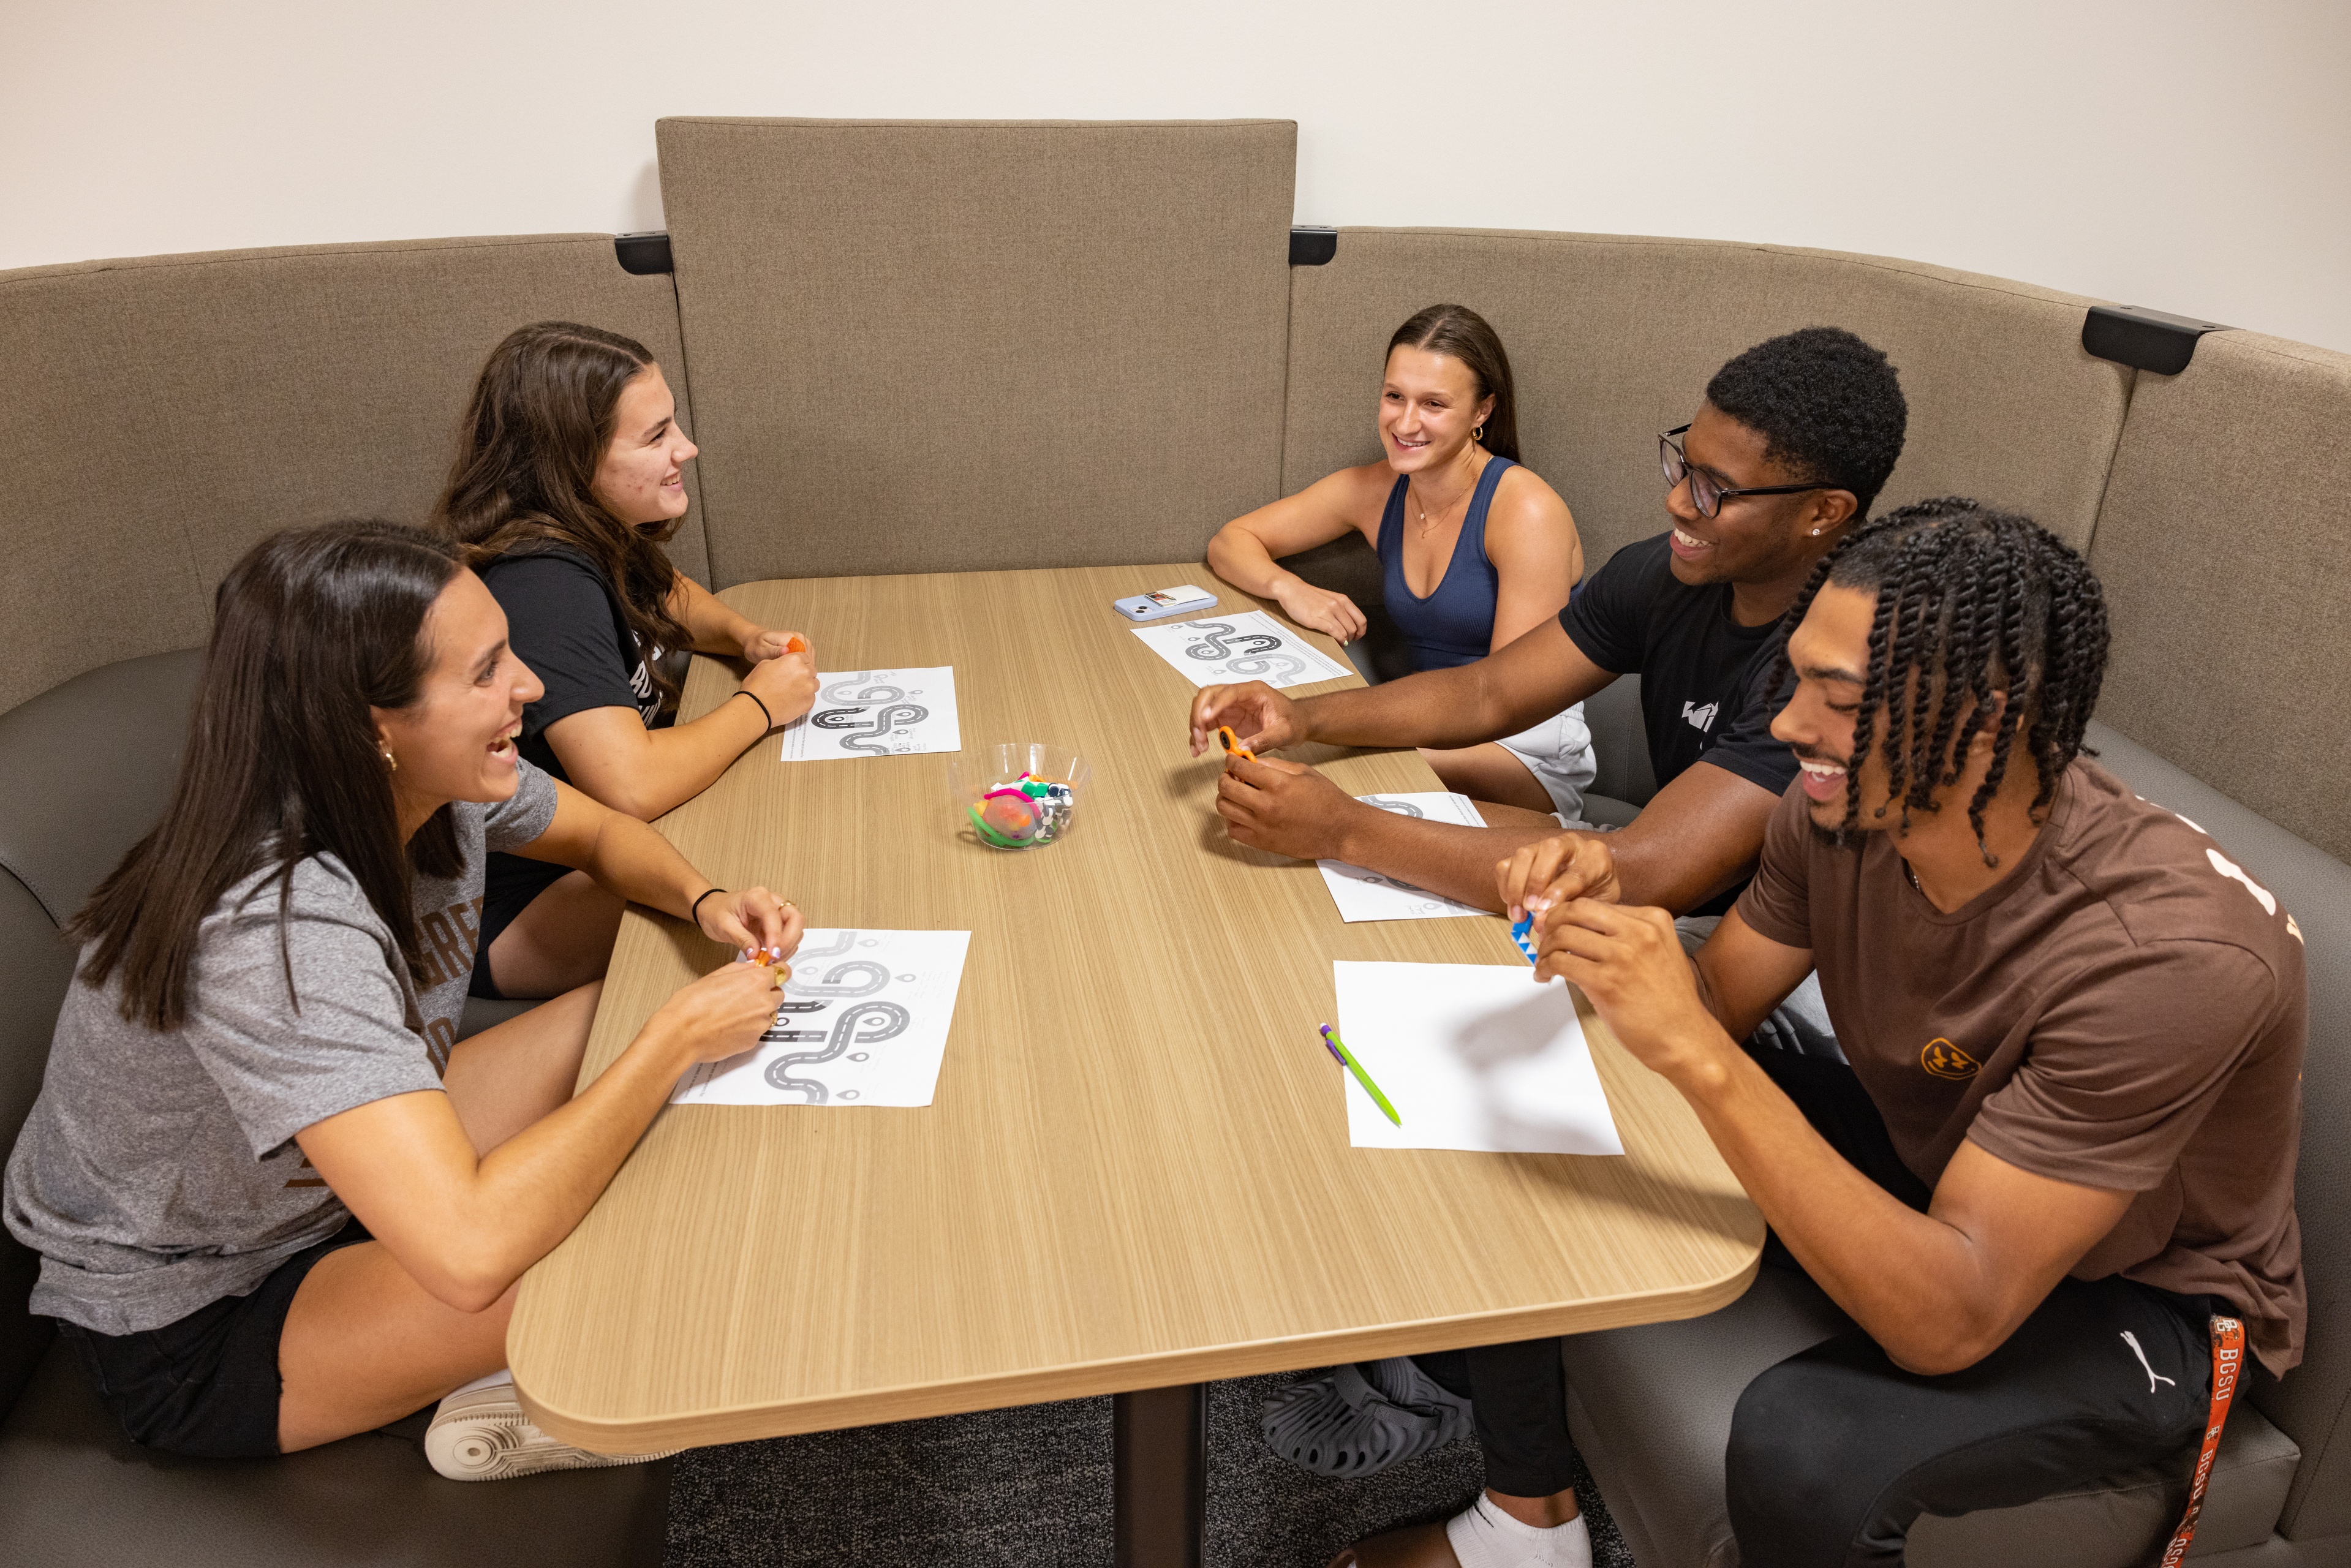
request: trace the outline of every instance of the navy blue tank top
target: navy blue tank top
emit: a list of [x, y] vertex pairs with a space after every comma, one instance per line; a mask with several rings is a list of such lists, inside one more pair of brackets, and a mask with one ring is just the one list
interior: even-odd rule
[[1404, 526], [1409, 476], [1397, 476], [1380, 525], [1377, 552], [1383, 563], [1384, 604], [1392, 620], [1413, 652], [1417, 670], [1454, 668], [1485, 657], [1490, 650], [1499, 590], [1499, 574], [1485, 553], [1483, 537], [1490, 501], [1504, 472], [1514, 465], [1510, 459], [1492, 455], [1478, 481], [1446, 570], [1432, 592], [1425, 598], [1414, 594], [1406, 585], [1403, 564]]

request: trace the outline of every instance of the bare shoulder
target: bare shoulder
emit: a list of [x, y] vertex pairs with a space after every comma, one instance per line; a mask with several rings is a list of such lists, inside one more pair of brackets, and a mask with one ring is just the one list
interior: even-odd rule
[[1489, 512], [1489, 528], [1498, 520], [1510, 527], [1540, 530], [1562, 529], [1573, 538], [1576, 528], [1569, 506], [1546, 481], [1522, 464], [1514, 464], [1499, 479]]
[[1546, 481], [1521, 465], [1514, 465], [1498, 483], [1486, 522], [1485, 547], [1488, 559], [1497, 564], [1539, 564], [1557, 560], [1565, 562], [1572, 577], [1580, 574], [1582, 555], [1580, 536], [1569, 507]]
[[1380, 523], [1397, 475], [1383, 460], [1338, 470], [1309, 487], [1309, 492], [1324, 507], [1376, 543]]

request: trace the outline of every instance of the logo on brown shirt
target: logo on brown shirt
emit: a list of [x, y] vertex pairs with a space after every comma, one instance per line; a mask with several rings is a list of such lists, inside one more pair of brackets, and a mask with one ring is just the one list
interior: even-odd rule
[[1929, 1075], [1947, 1080], [1962, 1082], [1973, 1077], [1980, 1070], [1980, 1064], [1968, 1053], [1946, 1039], [1938, 1037], [1922, 1049], [1919, 1064]]

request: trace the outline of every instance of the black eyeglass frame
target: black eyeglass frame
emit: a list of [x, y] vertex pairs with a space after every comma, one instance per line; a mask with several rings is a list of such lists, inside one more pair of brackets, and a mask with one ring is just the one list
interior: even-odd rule
[[[1717, 517], [1722, 501], [1741, 497], [1788, 494], [1840, 488], [1844, 486], [1823, 482], [1764, 486], [1725, 487], [1715, 485], [1709, 472], [1689, 462], [1684, 450], [1673, 441], [1692, 427], [1687, 424], [1659, 434], [1661, 468], [1669, 488], [1678, 486], [1686, 476], [1691, 479], [1691, 504], [1702, 517]], [[1707, 495], [1703, 495], [1697, 480], [1701, 476], [1708, 477]]]

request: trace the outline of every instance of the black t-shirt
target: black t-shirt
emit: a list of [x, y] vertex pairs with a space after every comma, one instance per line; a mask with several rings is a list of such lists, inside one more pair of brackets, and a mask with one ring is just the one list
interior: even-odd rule
[[[1583, 586], [1560, 617], [1562, 627], [1583, 654], [1605, 671], [1640, 674], [1645, 727], [1655, 779], [1661, 789], [1698, 760], [1719, 767], [1778, 796], [1785, 793], [1800, 770], [1790, 748], [1769, 734], [1779, 706], [1768, 700], [1788, 631], [1782, 622], [1743, 627], [1733, 620], [1733, 587], [1727, 583], [1688, 586], [1672, 576], [1668, 535], [1623, 547]], [[1691, 913], [1719, 913], [1732, 902], [1728, 894]]]
[[627, 624], [618, 594], [588, 556], [557, 547], [502, 557], [485, 567], [480, 574], [507, 616], [511, 649], [545, 685], [544, 695], [526, 708], [519, 749], [523, 757], [558, 779], [570, 781], [545, 736], [549, 727], [572, 714], [601, 706], [633, 709], [649, 729], [674, 723], [674, 712], [665, 711], [642, 649]]
[[[555, 545], [502, 557], [482, 568], [480, 575], [507, 616], [510, 647], [544, 684], [544, 695], [526, 707], [518, 747], [521, 756], [557, 779], [570, 782], [545, 734], [549, 727], [575, 713], [600, 707], [623, 707], [634, 711], [650, 729], [673, 724], [675, 711], [665, 708], [641, 647], [626, 622], [618, 594], [588, 555]], [[566, 867], [495, 852], [488, 859], [480, 946], [484, 952], [507, 924], [545, 887], [566, 873]]]

